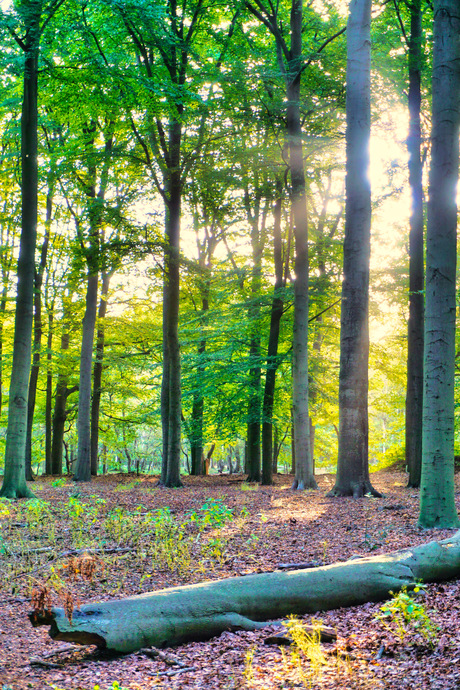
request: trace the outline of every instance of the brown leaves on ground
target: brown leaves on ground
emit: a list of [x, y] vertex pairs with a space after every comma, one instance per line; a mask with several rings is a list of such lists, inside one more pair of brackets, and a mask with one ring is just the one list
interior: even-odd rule
[[[24, 502], [9, 504], [2, 515], [2, 536], [8, 552], [0, 556], [0, 687], [16, 690], [53, 687], [65, 690], [110, 690], [116, 680], [121, 688], [179, 690], [274, 690], [308, 687], [323, 690], [332, 688], [447, 689], [460, 688], [459, 591], [457, 582], [427, 586], [424, 603], [440, 633], [435, 644], [425, 645], [410, 635], [400, 641], [375, 619], [381, 604], [370, 603], [357, 607], [326, 612], [314, 616], [337, 631], [338, 639], [301, 654], [291, 647], [264, 644], [264, 640], [280, 633], [274, 626], [255, 632], [226, 633], [208, 642], [192, 643], [160, 654], [141, 652], [122, 657], [110, 657], [94, 647], [84, 648], [51, 640], [45, 628], [32, 629], [26, 617], [32, 607], [44, 615], [51, 605], [64, 605], [70, 617], [78, 602], [105, 600], [181, 584], [289, 567], [294, 565], [331, 563], [352, 557], [386, 552], [449, 536], [447, 531], [425, 533], [417, 529], [418, 491], [406, 489], [404, 473], [381, 472], [372, 476], [373, 485], [386, 495], [381, 499], [326, 498], [325, 493], [333, 486], [333, 476], [319, 476], [319, 491], [291, 492], [289, 477], [277, 477], [275, 487], [245, 487], [241, 477], [184, 478], [184, 488], [171, 490], [155, 487], [155, 478], [110, 476], [78, 486], [79, 498], [73, 498], [74, 485], [51, 487], [51, 479], [37, 482], [33, 490], [46, 503], [48, 526], [53, 519], [57, 526], [51, 537], [38, 507], [26, 511]], [[163, 545], [176, 536], [170, 525], [188, 521], [176, 564], [168, 562], [168, 553], [153, 550], [153, 538], [148, 522], [155, 511], [168, 516], [162, 533]], [[234, 514], [219, 530], [211, 523], [202, 534], [186, 515], [198, 514], [208, 499], [220, 499]], [[67, 519], [62, 518], [62, 506], [69, 504]], [[302, 620], [311, 624], [310, 615]]]

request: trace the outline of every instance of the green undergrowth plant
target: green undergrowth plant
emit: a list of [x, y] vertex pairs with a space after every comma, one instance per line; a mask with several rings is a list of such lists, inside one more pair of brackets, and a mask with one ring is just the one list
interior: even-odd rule
[[91, 539], [91, 526], [95, 524], [98, 518], [98, 506], [83, 502], [78, 498], [70, 496], [64, 508], [70, 521], [70, 528], [74, 545], [78, 548], [89, 545]]
[[425, 642], [433, 646], [437, 640], [438, 628], [430, 617], [423, 602], [418, 600], [416, 596], [426, 592], [426, 588], [419, 583], [412, 591], [405, 587], [396, 593], [391, 592], [392, 598], [380, 607], [380, 612], [375, 617], [383, 627], [391, 632], [401, 643], [412, 644], [417, 643], [417, 636], [421, 636]]
[[293, 642], [287, 653], [283, 651], [283, 659], [287, 670], [294, 668], [303, 687], [309, 688], [313, 687], [315, 682], [320, 681], [323, 667], [327, 664], [327, 658], [320, 644], [322, 622], [313, 618], [312, 623], [313, 631], [307, 631], [302, 621], [293, 616], [288, 618], [285, 625]]
[[65, 478], [58, 478], [60, 479], [53, 480], [51, 484], [52, 487], [57, 488], [65, 486], [68, 482], [69, 481]]

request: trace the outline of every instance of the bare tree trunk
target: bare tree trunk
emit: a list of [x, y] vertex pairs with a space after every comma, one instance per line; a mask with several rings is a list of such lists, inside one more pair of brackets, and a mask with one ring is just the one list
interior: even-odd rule
[[456, 196], [459, 166], [460, 89], [460, 20], [458, 0], [434, 0], [434, 37], [432, 91], [432, 145], [427, 226], [426, 298], [424, 375], [422, 474], [421, 481], [419, 526], [426, 528], [453, 528], [460, 525], [456, 511], [454, 489], [454, 404], [455, 370], [457, 221]]
[[[55, 400], [52, 421], [51, 469], [51, 474], [56, 475], [62, 475], [62, 461], [67, 398], [69, 393], [68, 384], [68, 373], [64, 366], [58, 373], [56, 387]], [[69, 348], [70, 341], [69, 328], [67, 321], [67, 311], [64, 305], [64, 312], [62, 320], [61, 347], [61, 358]]]
[[287, 615], [299, 615], [382, 600], [405, 587], [411, 589], [419, 582], [438, 582], [458, 577], [460, 573], [460, 532], [440, 542], [433, 541], [411, 549], [348, 561], [310, 569], [263, 573], [171, 588], [122, 599], [82, 605], [75, 609], [71, 622], [63, 608], [55, 608], [44, 613], [32, 612], [29, 617], [33, 626], [49, 625], [51, 638], [83, 644], [95, 644], [102, 648], [128, 654], [146, 646], [161, 648], [208, 639], [230, 630], [256, 630]]
[[182, 485], [180, 477], [181, 427], [181, 366], [178, 330], [179, 311], [180, 267], [180, 223], [182, 186], [180, 176], [181, 123], [175, 120], [171, 122], [169, 134], [169, 149], [173, 167], [167, 171], [167, 182], [166, 239], [167, 247], [165, 259], [165, 277], [167, 293], [164, 336], [166, 341], [167, 360], [162, 379], [166, 379], [165, 408], [167, 412], [167, 422], [164, 426], [167, 430], [167, 451], [165, 472], [162, 478], [166, 487], [177, 487]]
[[421, 0], [414, 0], [410, 3], [411, 23], [409, 46], [409, 135], [407, 141], [409, 156], [409, 177], [412, 199], [412, 211], [410, 221], [409, 250], [410, 261], [409, 274], [409, 311], [405, 441], [405, 457], [409, 474], [408, 487], [420, 487], [422, 448], [423, 402], [424, 299], [424, 247], [423, 236], [424, 226], [421, 148], [421, 95], [422, 23]]
[[284, 301], [280, 294], [281, 289], [286, 285], [283, 279], [283, 267], [281, 221], [282, 205], [282, 181], [277, 182], [277, 194], [275, 203], [274, 214], [273, 248], [275, 271], [275, 281], [270, 321], [270, 326], [267, 353], [267, 366], [263, 402], [262, 451], [262, 485], [270, 485], [274, 482], [272, 476], [273, 468], [273, 416], [276, 376], [278, 365], [278, 348], [280, 324], [283, 313]]
[[26, 479], [33, 482], [32, 461], [32, 440], [33, 422], [35, 407], [37, 386], [40, 367], [41, 352], [40, 354], [43, 330], [42, 315], [42, 292], [43, 277], [46, 266], [52, 216], [52, 203], [54, 188], [54, 175], [52, 171], [48, 177], [48, 189], [46, 203], [46, 210], [45, 233], [41, 249], [39, 266], [34, 270], [34, 328], [32, 364], [29, 381], [28, 404], [28, 410], [25, 457], [26, 463]]
[[99, 425], [101, 393], [102, 393], [102, 378], [103, 362], [105, 339], [104, 323], [107, 307], [107, 301], [110, 279], [111, 275], [103, 271], [102, 276], [102, 283], [99, 307], [98, 312], [98, 328], [96, 338], [96, 354], [93, 372], [93, 392], [91, 408], [91, 419], [90, 423], [91, 433], [90, 445], [91, 444], [90, 456], [91, 474], [96, 477], [98, 470]]
[[25, 476], [25, 452], [27, 428], [27, 414], [28, 392], [31, 362], [31, 348], [36, 237], [37, 231], [38, 177], [37, 159], [38, 145], [37, 129], [38, 115], [38, 86], [37, 82], [41, 8], [40, 4], [32, 7], [24, 16], [26, 27], [26, 43], [22, 46], [25, 54], [24, 73], [24, 86], [21, 125], [21, 163], [22, 179], [21, 183], [22, 209], [21, 234], [17, 272], [17, 290], [12, 371], [10, 382], [8, 417], [5, 457], [5, 471], [0, 496], [11, 498], [29, 497], [34, 496], [27, 486]]
[[78, 419], [77, 423], [78, 437], [77, 465], [74, 476], [75, 481], [90, 481], [91, 477], [90, 450], [91, 450], [90, 431], [91, 389], [91, 378], [93, 355], [93, 346], [97, 311], [98, 273], [90, 274], [87, 278], [86, 303], [85, 314], [83, 319], [80, 364], [79, 389]]
[[380, 495], [370, 484], [368, 464], [368, 372], [369, 340], [368, 317], [371, 206], [371, 191], [368, 177], [370, 126], [370, 50], [371, 0], [351, 0], [347, 34], [347, 124], [346, 137], [347, 151], [346, 174], [346, 212], [342, 293], [339, 392], [339, 450], [336, 483], [329, 495], [361, 497], [369, 492], [376, 496]]
[[52, 374], [52, 352], [53, 330], [54, 314], [52, 305], [48, 313], [47, 359], [46, 391], [45, 412], [45, 474], [52, 474], [52, 383], [53, 379]]
[[300, 94], [302, 54], [302, 0], [293, 0], [291, 11], [291, 61], [289, 68], [287, 94], [288, 101], [287, 116], [287, 128], [289, 147], [295, 246], [294, 320], [293, 349], [293, 397], [294, 437], [296, 470], [293, 488], [301, 490], [308, 488], [317, 488], [311, 465], [309, 414], [308, 345], [308, 220], [307, 216], [301, 121], [300, 114]]

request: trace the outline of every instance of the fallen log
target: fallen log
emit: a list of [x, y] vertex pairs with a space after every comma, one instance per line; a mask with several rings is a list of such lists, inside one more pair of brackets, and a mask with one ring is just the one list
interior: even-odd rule
[[33, 625], [49, 625], [51, 638], [85, 644], [93, 644], [122, 653], [128, 653], [147, 647], [165, 648], [187, 642], [205, 640], [229, 630], [253, 630], [263, 627], [271, 620], [277, 620], [290, 614], [302, 614], [361, 604], [386, 599], [390, 591], [399, 591], [403, 586], [412, 587], [420, 580], [426, 583], [450, 579], [460, 575], [460, 531], [450, 538], [438, 542], [434, 541], [411, 549], [319, 567], [314, 569], [264, 573], [167, 589], [114, 601], [83, 605], [74, 611], [70, 622], [62, 608], [55, 608], [42, 614], [33, 611], [29, 617]]

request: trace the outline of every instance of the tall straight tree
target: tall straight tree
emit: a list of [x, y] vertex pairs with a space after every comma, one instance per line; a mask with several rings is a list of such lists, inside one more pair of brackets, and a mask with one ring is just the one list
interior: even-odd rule
[[[162, 5], [146, 5], [125, 1], [113, 3], [115, 11], [120, 14], [135, 51], [142, 86], [148, 84], [144, 122], [133, 121], [138, 117], [139, 107], [137, 101], [133, 109], [132, 126], [134, 139], [142, 153], [148, 171], [164, 202], [165, 214], [165, 240], [163, 306], [163, 365], [161, 395], [161, 408], [163, 447], [160, 483], [168, 487], [181, 486], [180, 469], [181, 445], [181, 362], [178, 326], [180, 286], [180, 232], [183, 191], [189, 171], [204, 143], [206, 113], [212, 102], [212, 96], [206, 104], [201, 96], [192, 95], [197, 83], [196, 74], [202, 68], [200, 50], [206, 44], [210, 56], [213, 39], [219, 39], [214, 45], [215, 62], [207, 58], [206, 69], [220, 70], [222, 60], [235, 26], [238, 10], [221, 36], [214, 28], [209, 32], [209, 22], [213, 15], [211, 8], [202, 0], [185, 0], [180, 4], [173, 0], [168, 0]], [[196, 119], [198, 128], [189, 130], [186, 138], [184, 124], [189, 115], [189, 105], [194, 101], [202, 101], [203, 109]], [[157, 93], [162, 94], [156, 102], [151, 95]]]
[[[22, 206], [21, 233], [17, 272], [17, 284], [13, 360], [10, 384], [7, 432], [5, 455], [5, 472], [0, 496], [11, 498], [29, 497], [33, 495], [25, 481], [25, 459], [29, 378], [31, 366], [31, 345], [33, 314], [33, 300], [38, 204], [38, 167], [37, 163], [38, 147], [38, 66], [40, 39], [46, 25], [65, 0], [52, 0], [48, 4], [41, 0], [27, 0], [19, 5], [17, 18], [7, 17], [6, 24], [24, 54], [23, 82], [24, 86], [21, 122], [21, 188]], [[17, 31], [13, 26], [17, 19]], [[18, 35], [22, 29], [24, 36]]]
[[409, 270], [409, 310], [405, 439], [405, 456], [409, 474], [408, 487], [416, 487], [420, 486], [422, 448], [423, 375], [424, 321], [424, 254], [423, 250], [424, 238], [424, 225], [421, 144], [421, 76], [422, 54], [422, 19], [421, 0], [412, 0], [409, 5], [410, 13], [410, 34], [408, 38], [408, 62], [409, 84], [408, 100], [409, 110], [409, 135], [407, 141], [409, 157], [409, 178], [412, 201], [412, 207], [410, 221], [409, 250], [410, 263]]
[[339, 393], [339, 447], [336, 483], [329, 495], [359, 497], [369, 493], [380, 496], [370, 483], [368, 464], [368, 379], [369, 333], [368, 318], [371, 208], [371, 192], [369, 178], [370, 96], [371, 40], [370, 36], [372, 0], [351, 0], [347, 27], [346, 126], [346, 208], [341, 318]]
[[258, 1], [254, 4], [246, 0], [246, 7], [272, 34], [275, 40], [278, 66], [285, 83], [287, 104], [286, 109], [286, 129], [291, 185], [291, 197], [295, 247], [294, 320], [293, 347], [293, 396], [294, 448], [296, 472], [293, 488], [300, 490], [317, 486], [314, 476], [310, 448], [310, 428], [308, 407], [308, 221], [306, 199], [306, 187], [303, 155], [302, 122], [300, 104], [300, 96], [302, 75], [307, 66], [311, 64], [331, 41], [342, 33], [343, 29], [324, 41], [316, 50], [312, 50], [312, 56], [305, 62], [302, 55], [303, 0], [293, 0], [290, 4], [290, 46], [285, 39], [286, 31], [280, 12], [279, 4], [265, 3]]
[[454, 386], [455, 364], [457, 210], [456, 198], [459, 162], [460, 88], [460, 17], [458, 0], [434, 0], [434, 35], [432, 89], [432, 144], [427, 225], [426, 293], [422, 466], [419, 526], [427, 528], [456, 528], [460, 525], [455, 506], [454, 491]]
[[[93, 349], [97, 315], [97, 305], [99, 274], [101, 258], [100, 251], [105, 223], [104, 204], [109, 178], [109, 173], [112, 160], [111, 154], [114, 142], [113, 122], [109, 122], [105, 131], [98, 132], [97, 124], [93, 120], [83, 133], [86, 161], [87, 179], [83, 181], [82, 188], [87, 200], [87, 212], [89, 231], [87, 248], [85, 247], [80, 219], [74, 214], [78, 237], [85, 255], [87, 267], [87, 275], [84, 318], [82, 324], [82, 340], [80, 362], [78, 418], [77, 422], [78, 442], [77, 465], [74, 477], [75, 481], [90, 481], [91, 477], [91, 376], [93, 361]], [[97, 133], [105, 139], [103, 152], [97, 152], [96, 141]], [[101, 166], [98, 172], [97, 157], [101, 157]]]

